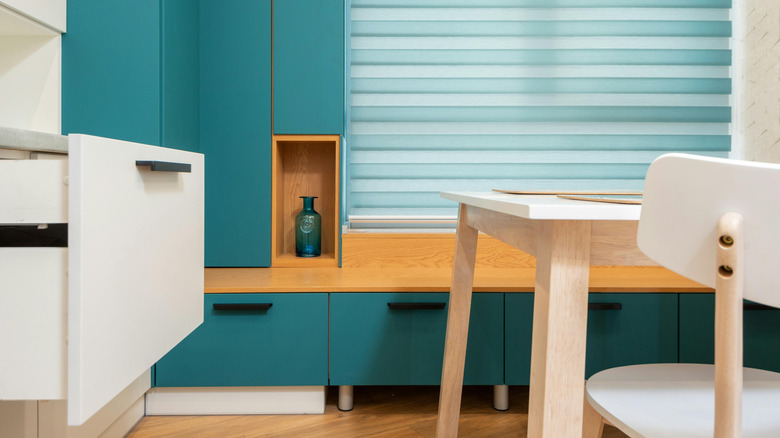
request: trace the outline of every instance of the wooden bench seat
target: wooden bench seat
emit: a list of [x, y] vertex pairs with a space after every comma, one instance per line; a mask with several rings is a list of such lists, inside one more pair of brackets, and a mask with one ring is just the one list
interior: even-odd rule
[[[205, 293], [333, 292], [449, 292], [451, 274], [451, 268], [344, 268], [327, 267], [323, 268], [207, 268], [205, 275]], [[659, 267], [598, 266], [590, 269], [590, 292], [713, 292], [711, 289]], [[532, 292], [534, 287], [535, 268], [478, 268], [475, 273], [474, 292]]]

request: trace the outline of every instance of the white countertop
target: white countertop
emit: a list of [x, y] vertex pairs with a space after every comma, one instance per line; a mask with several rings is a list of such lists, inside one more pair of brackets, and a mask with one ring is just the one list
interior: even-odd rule
[[475, 192], [440, 192], [442, 198], [495, 211], [529, 219], [546, 220], [639, 220], [642, 205], [633, 205], [563, 199], [553, 195], [519, 195], [494, 192], [477, 191]]
[[0, 126], [0, 149], [7, 149], [67, 154], [68, 150], [68, 137], [63, 135], [5, 127]]

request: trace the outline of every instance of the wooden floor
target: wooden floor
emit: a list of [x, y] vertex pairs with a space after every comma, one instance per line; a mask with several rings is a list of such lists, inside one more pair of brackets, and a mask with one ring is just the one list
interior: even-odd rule
[[[154, 417], [146, 417], [129, 433], [128, 438], [152, 438], [173, 437], [204, 438], [209, 437], [232, 438], [275, 437], [406, 438], [434, 437], [438, 398], [438, 387], [355, 387], [354, 397], [355, 407], [351, 412], [342, 412], [337, 409], [337, 387], [331, 387], [329, 391], [324, 415], [289, 415]], [[510, 410], [502, 412], [492, 409], [492, 387], [464, 387], [459, 436], [469, 438], [526, 437], [527, 423], [528, 387], [510, 387]], [[621, 438], [627, 436], [608, 426], [604, 434], [604, 438]]]

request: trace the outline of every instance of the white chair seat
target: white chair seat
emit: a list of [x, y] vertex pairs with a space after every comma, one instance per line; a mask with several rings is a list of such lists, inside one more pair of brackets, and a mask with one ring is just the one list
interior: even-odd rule
[[[621, 367], [606, 370], [592, 376], [587, 382], [586, 395], [589, 402], [605, 419], [619, 428], [631, 437], [666, 438], [712, 438], [714, 433], [714, 366], [699, 364], [651, 364]], [[743, 382], [743, 438], [780, 438], [780, 374], [751, 368], [745, 368]]]

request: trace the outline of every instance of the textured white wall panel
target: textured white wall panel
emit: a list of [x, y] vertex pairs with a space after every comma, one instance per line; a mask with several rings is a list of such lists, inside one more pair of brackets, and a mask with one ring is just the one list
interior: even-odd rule
[[737, 84], [742, 93], [738, 105], [738, 120], [737, 133], [741, 139], [743, 158], [755, 161], [780, 162], [780, 0], [743, 0], [740, 4], [735, 2], [735, 7], [741, 7], [743, 16], [741, 35], [736, 35], [737, 44], [742, 39], [742, 50], [744, 58], [741, 83]]

